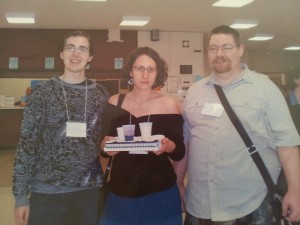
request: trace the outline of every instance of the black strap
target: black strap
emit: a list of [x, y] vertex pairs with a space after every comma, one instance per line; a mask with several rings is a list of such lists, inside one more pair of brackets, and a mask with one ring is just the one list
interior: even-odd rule
[[250, 155], [254, 161], [260, 172], [263, 178], [266, 185], [271, 192], [274, 193], [275, 189], [275, 185], [263, 161], [256, 147], [253, 143], [237, 116], [230, 105], [225, 95], [221, 86], [214, 84], [216, 91], [221, 102], [227, 114], [243, 140], [248, 149], [248, 151]]
[[121, 108], [121, 106], [124, 100], [125, 96], [125, 94], [119, 94], [119, 96], [117, 106]]
[[110, 157], [106, 168], [105, 173], [103, 177], [103, 181], [104, 183], [108, 181], [108, 178], [111, 168], [113, 157]]
[[[105, 172], [103, 179], [104, 182], [107, 182], [108, 177], [111, 169], [113, 157], [109, 157], [109, 159]], [[125, 94], [119, 94], [119, 96], [117, 106], [120, 107], [121, 107], [122, 104], [124, 100], [125, 96]]]

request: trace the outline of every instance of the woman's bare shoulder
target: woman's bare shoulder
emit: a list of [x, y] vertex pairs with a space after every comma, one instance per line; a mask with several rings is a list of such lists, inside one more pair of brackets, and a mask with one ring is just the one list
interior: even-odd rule
[[108, 101], [108, 103], [109, 103], [113, 105], [117, 105], [119, 97], [119, 94], [117, 94], [112, 96], [111, 96]]
[[165, 113], [176, 114], [180, 114], [180, 111], [178, 103], [173, 97], [166, 95], [161, 95], [159, 98], [159, 104]]

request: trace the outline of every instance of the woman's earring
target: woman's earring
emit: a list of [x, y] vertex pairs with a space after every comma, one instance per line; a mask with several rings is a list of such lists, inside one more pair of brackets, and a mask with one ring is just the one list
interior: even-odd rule
[[128, 80], [128, 84], [132, 86], [134, 82], [133, 83], [133, 79], [129, 79], [131, 80]]

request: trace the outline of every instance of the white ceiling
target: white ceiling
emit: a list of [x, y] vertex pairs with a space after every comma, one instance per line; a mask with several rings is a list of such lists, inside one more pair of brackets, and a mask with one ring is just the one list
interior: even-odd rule
[[[241, 8], [223, 8], [210, 6], [217, 0], [107, 0], [107, 2], [75, 2], [72, 0], [0, 0], [0, 28], [25, 28], [48, 29], [106, 29], [141, 30], [149, 30], [158, 29], [162, 31], [198, 31], [206, 33], [215, 27], [222, 24], [229, 25], [233, 23], [235, 19], [242, 19], [259, 20], [259, 26], [246, 30], [240, 30], [243, 42], [249, 50], [251, 49], [267, 51], [280, 51], [285, 47], [292, 45], [300, 45], [300, 0], [256, 0], [252, 3]], [[35, 13], [36, 17], [36, 24], [32, 25], [18, 25], [8, 24], [5, 18], [5, 13]], [[143, 27], [120, 27], [119, 24], [123, 15], [132, 16], [150, 16], [151, 20], [149, 24]], [[251, 42], [246, 39], [258, 33], [270, 33], [276, 35], [273, 40], [262, 42]]]

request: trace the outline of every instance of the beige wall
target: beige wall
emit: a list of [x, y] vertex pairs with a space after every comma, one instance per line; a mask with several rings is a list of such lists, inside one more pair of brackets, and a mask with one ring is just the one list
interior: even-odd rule
[[0, 95], [11, 96], [15, 97], [15, 101], [19, 101], [22, 96], [25, 95], [26, 88], [30, 86], [31, 82], [31, 79], [15, 78], [0, 78]]

